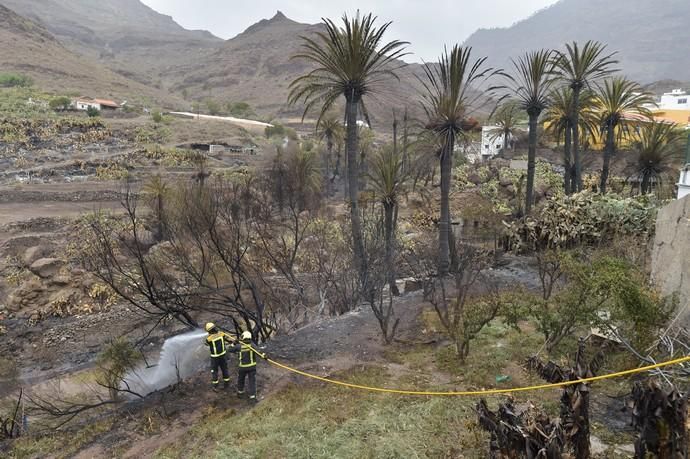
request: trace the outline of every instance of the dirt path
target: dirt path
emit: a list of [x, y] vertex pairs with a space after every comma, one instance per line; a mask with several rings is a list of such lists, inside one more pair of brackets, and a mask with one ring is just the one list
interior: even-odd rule
[[72, 218], [76, 217], [99, 210], [117, 211], [121, 211], [122, 207], [120, 201], [96, 201], [94, 202], [43, 202], [21, 203], [0, 203], [0, 225], [16, 222], [27, 221], [36, 218]]

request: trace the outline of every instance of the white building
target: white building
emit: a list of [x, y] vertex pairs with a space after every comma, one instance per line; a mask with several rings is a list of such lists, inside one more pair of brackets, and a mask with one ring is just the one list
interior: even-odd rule
[[122, 107], [115, 102], [111, 100], [101, 99], [95, 99], [84, 97], [73, 100], [73, 105], [76, 110], [83, 111], [87, 111], [90, 107], [100, 111], [105, 110], [116, 110]]
[[92, 108], [101, 111], [101, 105], [93, 99], [81, 98], [82, 99], [77, 99], [73, 101], [73, 105], [76, 110], [82, 111], [86, 111]]
[[499, 126], [483, 126], [482, 129], [481, 154], [483, 160], [489, 159], [497, 155], [504, 147], [504, 138], [503, 134], [497, 135]]
[[680, 89], [675, 89], [669, 93], [664, 93], [661, 98], [659, 104], [658, 108], [661, 110], [690, 110], [690, 96], [687, 91]]

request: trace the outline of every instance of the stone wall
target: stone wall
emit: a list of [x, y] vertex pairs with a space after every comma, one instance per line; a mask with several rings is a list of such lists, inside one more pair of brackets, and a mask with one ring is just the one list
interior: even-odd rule
[[652, 278], [665, 296], [678, 292], [680, 298], [680, 303], [682, 322], [685, 326], [690, 326], [690, 308], [688, 304], [690, 300], [690, 196], [674, 201], [659, 211], [656, 224], [656, 232], [652, 256]]

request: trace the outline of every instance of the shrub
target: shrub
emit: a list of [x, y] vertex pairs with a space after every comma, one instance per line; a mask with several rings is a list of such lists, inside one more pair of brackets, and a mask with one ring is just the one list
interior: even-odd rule
[[226, 109], [231, 116], [242, 118], [251, 118], [256, 117], [256, 114], [252, 108], [248, 103], [244, 102], [233, 102], [226, 104]]
[[91, 118], [99, 117], [101, 114], [100, 110], [97, 109], [97, 108], [90, 106], [87, 110], [87, 115]]
[[645, 240], [653, 235], [657, 208], [652, 198], [644, 196], [632, 198], [622, 198], [611, 195], [595, 195], [588, 192], [583, 192], [578, 194], [550, 200], [540, 209], [532, 215], [507, 226], [506, 232], [509, 249], [519, 252], [533, 250], [558, 249], [566, 249], [584, 245], [597, 246], [621, 236], [634, 235]]
[[221, 107], [219, 103], [217, 101], [209, 99], [206, 102], [207, 109], [210, 115], [215, 116], [220, 115], [221, 113]]
[[97, 382], [108, 389], [112, 400], [118, 400], [120, 386], [127, 373], [132, 370], [138, 365], [142, 358], [141, 353], [135, 349], [133, 345], [122, 338], [119, 338], [114, 341], [99, 355], [97, 363], [99, 368], [99, 374], [97, 378]]
[[163, 120], [163, 116], [161, 112], [159, 111], [154, 111], [151, 116], [154, 123], [161, 123]]
[[278, 123], [273, 123], [273, 126], [267, 126], [265, 129], [265, 134], [267, 138], [278, 137], [284, 137], [286, 134], [286, 128], [282, 125]]
[[33, 80], [29, 77], [25, 75], [9, 73], [0, 73], [0, 87], [27, 87], [32, 86]]
[[55, 111], [61, 111], [68, 110], [71, 106], [72, 102], [70, 98], [65, 96], [60, 96], [50, 100], [49, 105], [50, 108]]
[[588, 254], [578, 251], [549, 251], [538, 254], [537, 258], [542, 288], [541, 296], [526, 294], [524, 307], [530, 310], [529, 314], [536, 318], [539, 330], [545, 335], [547, 349], [552, 349], [578, 328], [584, 326], [598, 326], [604, 331], [616, 331], [628, 342], [638, 346], [647, 346], [657, 329], [664, 324], [674, 307], [675, 303], [662, 298], [656, 291], [648, 287], [644, 273], [627, 261], [598, 253]]

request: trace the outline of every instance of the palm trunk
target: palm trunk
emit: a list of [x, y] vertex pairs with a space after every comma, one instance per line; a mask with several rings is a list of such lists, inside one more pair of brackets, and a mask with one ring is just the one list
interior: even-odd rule
[[615, 147], [614, 140], [614, 128], [613, 123], [609, 122], [607, 128], [607, 132], [606, 143], [604, 151], [603, 166], [601, 175], [600, 180], [600, 194], [606, 194], [607, 190], [607, 183], [609, 175], [610, 167], [610, 159], [614, 152]]
[[360, 282], [365, 283], [366, 279], [366, 262], [364, 256], [364, 247], [359, 208], [359, 167], [357, 155], [358, 151], [357, 112], [360, 101], [353, 97], [348, 97], [346, 107], [347, 136], [346, 143], [346, 150], [348, 173], [348, 190], [350, 207], [352, 231], [354, 258], [355, 265], [359, 272]]
[[403, 165], [403, 174], [407, 174], [409, 169], [408, 158], [408, 114], [406, 108], [403, 121], [403, 157], [402, 161]]
[[327, 147], [326, 170], [326, 197], [330, 199], [331, 193], [331, 182], [332, 182], [331, 178], [330, 167], [332, 158], [333, 142], [333, 137], [330, 133], [327, 137]]
[[564, 188], [566, 195], [570, 195], [573, 193], [574, 189], [572, 178], [572, 169], [573, 169], [571, 157], [572, 132], [569, 126], [565, 130], [564, 153], [564, 166], [565, 170], [564, 177]]
[[396, 283], [395, 256], [394, 252], [395, 222], [394, 213], [396, 206], [394, 203], [388, 203], [384, 203], [385, 221], [385, 252], [387, 271], [387, 279], [391, 294], [396, 296], [400, 295]]
[[528, 156], [527, 179], [525, 199], [525, 214], [529, 215], [531, 211], [534, 200], [534, 187], [536, 163], [537, 131], [537, 124], [539, 113], [529, 113], [529, 141]]
[[573, 184], [573, 189], [578, 192], [582, 191], [582, 177], [580, 153], [579, 132], [579, 119], [580, 99], [581, 87], [578, 85], [574, 85], [573, 90], [573, 111], [571, 116], [573, 151], [573, 156], [575, 172], [575, 181]]
[[452, 158], [455, 141], [455, 132], [450, 132], [447, 137], [441, 159], [441, 214], [439, 224], [439, 262], [438, 269], [440, 277], [448, 274], [450, 266], [450, 246], [449, 242], [451, 222], [449, 197], [450, 191], [452, 167]]
[[397, 157], [398, 146], [397, 139], [397, 126], [398, 124], [397, 119], [394, 118], [393, 125], [393, 151], [395, 156]]
[[640, 188], [641, 188], [641, 194], [646, 195], [644, 194], [648, 194], [651, 190], [650, 191], [651, 185], [651, 178], [649, 173], [644, 173], [643, 176]]
[[503, 151], [505, 153], [507, 152], [508, 148], [508, 139], [509, 133], [506, 131], [504, 134]]

